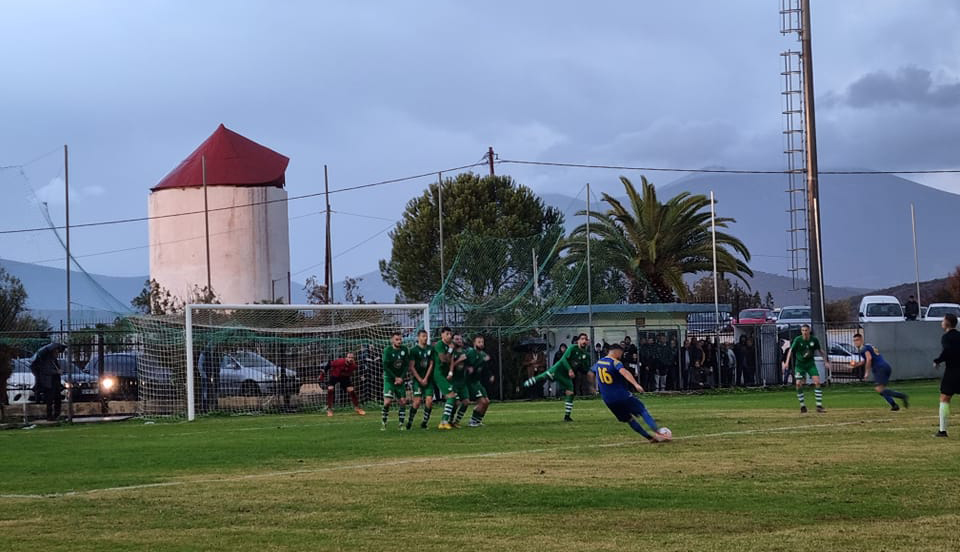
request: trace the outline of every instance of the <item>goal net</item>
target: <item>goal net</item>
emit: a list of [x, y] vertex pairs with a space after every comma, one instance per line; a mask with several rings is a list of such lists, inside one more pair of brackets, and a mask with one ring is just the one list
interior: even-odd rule
[[[190, 420], [205, 414], [250, 414], [274, 412], [297, 412], [326, 409], [329, 362], [353, 352], [357, 365], [352, 381], [362, 403], [382, 402], [382, 374], [381, 355], [394, 332], [401, 332], [406, 343], [413, 343], [418, 329], [430, 331], [429, 306], [424, 304], [410, 305], [188, 305], [182, 315], [135, 317], [131, 319], [143, 338], [143, 350], [138, 360], [139, 395], [142, 414], [149, 416], [185, 416]], [[335, 391], [335, 407], [350, 405], [345, 390], [338, 385]]]

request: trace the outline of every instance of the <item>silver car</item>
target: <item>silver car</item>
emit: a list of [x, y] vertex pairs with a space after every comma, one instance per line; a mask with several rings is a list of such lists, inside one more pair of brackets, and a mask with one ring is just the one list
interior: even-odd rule
[[[216, 384], [217, 396], [253, 396], [277, 394], [295, 394], [299, 389], [299, 383], [295, 372], [289, 369], [283, 369], [256, 353], [248, 351], [221, 354], [219, 365], [219, 380]], [[209, 374], [202, 374], [203, 386], [215, 384]], [[207, 366], [206, 352], [200, 355], [198, 366], [202, 367]]]

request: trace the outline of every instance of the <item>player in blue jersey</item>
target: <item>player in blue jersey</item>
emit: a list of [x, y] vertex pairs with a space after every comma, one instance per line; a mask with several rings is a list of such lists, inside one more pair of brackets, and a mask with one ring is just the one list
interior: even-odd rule
[[853, 336], [853, 343], [859, 352], [861, 360], [850, 361], [852, 367], [865, 366], [864, 380], [872, 373], [876, 385], [875, 389], [886, 401], [891, 407], [892, 412], [901, 410], [893, 398], [898, 398], [902, 400], [904, 407], [909, 407], [908, 395], [886, 388], [892, 373], [892, 368], [872, 345], [864, 343], [863, 336], [858, 333]]
[[[642, 393], [643, 389], [637, 382], [632, 373], [624, 367], [621, 361], [623, 350], [621, 345], [615, 343], [609, 346], [609, 353], [594, 365], [592, 369], [596, 377], [599, 392], [603, 401], [620, 422], [628, 423], [633, 430], [640, 434], [651, 442], [669, 441], [670, 437], [660, 434], [656, 422], [647, 410], [642, 402], [632, 394], [633, 390]], [[652, 434], [647, 432], [635, 416], [641, 416], [653, 431]]]

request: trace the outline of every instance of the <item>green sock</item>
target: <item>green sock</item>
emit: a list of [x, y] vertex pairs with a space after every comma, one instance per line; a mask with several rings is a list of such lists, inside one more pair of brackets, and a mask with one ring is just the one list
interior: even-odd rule
[[411, 406], [409, 416], [407, 423], [407, 428], [409, 429], [412, 425], [413, 423], [418, 410], [417, 408]]
[[432, 413], [432, 406], [429, 406], [424, 409], [422, 424], [428, 424]]
[[400, 405], [398, 413], [399, 423], [402, 427], [403, 426], [405, 421], [405, 410], [406, 410], [405, 406], [401, 406]]
[[465, 403], [461, 404], [457, 412], [453, 423], [459, 423], [464, 416], [469, 406]]
[[572, 412], [574, 399], [574, 395], [568, 395], [566, 399], [565, 406], [565, 417], [570, 417]]
[[387, 423], [390, 406], [388, 405], [384, 405], [382, 409], [382, 423], [385, 424]]
[[455, 405], [455, 398], [448, 398], [445, 403], [442, 418], [442, 423], [449, 423], [454, 411]]

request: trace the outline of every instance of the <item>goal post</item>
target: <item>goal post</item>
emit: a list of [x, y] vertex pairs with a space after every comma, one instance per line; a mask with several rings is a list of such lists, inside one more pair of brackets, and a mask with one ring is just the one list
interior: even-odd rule
[[[191, 421], [204, 414], [255, 414], [271, 412], [307, 412], [327, 409], [327, 369], [330, 361], [354, 353], [358, 367], [352, 383], [362, 402], [382, 402], [382, 370], [380, 355], [393, 333], [400, 332], [406, 345], [415, 342], [418, 329], [431, 331], [430, 306], [426, 304], [298, 305], [271, 304], [191, 304], [186, 306], [182, 316], [138, 317], [133, 323], [141, 328], [144, 349], [138, 362], [142, 414], [150, 416], [184, 416]], [[344, 390], [337, 386], [333, 399], [340, 405], [349, 404]]]

